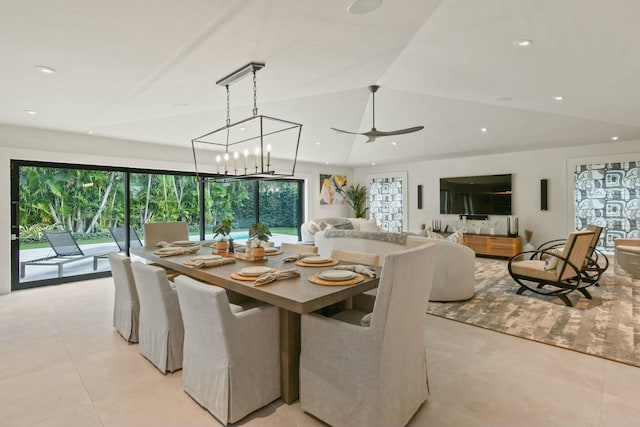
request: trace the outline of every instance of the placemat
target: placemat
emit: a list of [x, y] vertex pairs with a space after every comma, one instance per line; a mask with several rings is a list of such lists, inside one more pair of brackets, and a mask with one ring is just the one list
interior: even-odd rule
[[277, 250], [279, 251], [271, 252], [265, 252], [265, 254], [266, 256], [279, 255], [283, 253], [284, 252]]
[[304, 262], [304, 259], [300, 260], [295, 261], [296, 265], [304, 267], [324, 267], [333, 266], [339, 264], [339, 260], [331, 260], [327, 262], [323, 263], [308, 263]]
[[[241, 275], [236, 272], [232, 272], [231, 274], [231, 278], [236, 280], [243, 281], [255, 281], [259, 276], [247, 276]], [[278, 272], [281, 270], [276, 269], [275, 268], [273, 272]]]
[[333, 281], [322, 279], [315, 274], [309, 276], [308, 280], [312, 283], [320, 285], [333, 286], [342, 286], [353, 285], [361, 282], [364, 280], [364, 276], [358, 273], [354, 273], [357, 275], [351, 279], [343, 281]]

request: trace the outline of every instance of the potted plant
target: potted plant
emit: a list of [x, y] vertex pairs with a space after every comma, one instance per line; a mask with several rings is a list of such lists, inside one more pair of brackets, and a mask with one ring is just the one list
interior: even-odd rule
[[365, 207], [367, 195], [367, 188], [359, 184], [354, 185], [350, 185], [347, 189], [345, 193], [347, 203], [351, 206], [354, 211], [354, 218], [365, 218], [366, 216], [367, 207]]
[[215, 225], [213, 229], [214, 236], [212, 237], [215, 239], [219, 236], [221, 237], [216, 243], [216, 247], [218, 255], [226, 255], [231, 250], [232, 252], [232, 244], [233, 240], [230, 234], [233, 227], [231, 219], [225, 219], [220, 222], [220, 224]]
[[264, 259], [265, 254], [265, 250], [261, 243], [268, 242], [272, 235], [268, 226], [264, 225], [260, 221], [250, 225], [249, 232], [249, 238], [251, 242], [251, 246], [253, 246], [252, 255], [254, 259]]

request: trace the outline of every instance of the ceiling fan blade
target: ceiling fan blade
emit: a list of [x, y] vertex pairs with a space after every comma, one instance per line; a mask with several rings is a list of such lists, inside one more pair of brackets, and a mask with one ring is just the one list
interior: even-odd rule
[[332, 130], [343, 133], [355, 135], [367, 135], [364, 133], [352, 132], [339, 129], [331, 127]]
[[406, 134], [416, 132], [421, 130], [424, 129], [424, 126], [416, 126], [414, 127], [391, 131], [376, 131], [377, 136], [389, 136]]

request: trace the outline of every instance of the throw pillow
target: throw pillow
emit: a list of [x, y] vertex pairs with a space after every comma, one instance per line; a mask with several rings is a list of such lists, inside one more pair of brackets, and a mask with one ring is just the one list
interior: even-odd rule
[[447, 237], [447, 240], [452, 243], [457, 244], [463, 244], [463, 234], [462, 230], [458, 230]]
[[380, 228], [378, 226], [376, 219], [371, 219], [366, 221], [362, 221], [360, 224], [360, 231], [364, 231], [375, 232], [380, 231]]
[[557, 248], [552, 250], [551, 253], [552, 255], [547, 257], [545, 260], [544, 270], [551, 270], [555, 269], [558, 263], [559, 259], [558, 257], [553, 255], [562, 256], [563, 250], [562, 246], [561, 248]]

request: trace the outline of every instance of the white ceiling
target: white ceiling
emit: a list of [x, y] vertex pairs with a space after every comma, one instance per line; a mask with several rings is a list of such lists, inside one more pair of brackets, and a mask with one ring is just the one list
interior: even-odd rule
[[[191, 139], [225, 125], [225, 89], [214, 82], [251, 61], [265, 61], [266, 67], [258, 73], [258, 112], [304, 124], [298, 160], [353, 166], [415, 159], [446, 158], [462, 155], [523, 150], [532, 148], [607, 142], [615, 135], [624, 140], [640, 139], [640, 4], [637, 0], [385, 0], [381, 7], [367, 15], [350, 15], [346, 10], [351, 0], [193, 0], [171, 1], [133, 0], [64, 0], [58, 1], [0, 0], [0, 123], [45, 128], [189, 147]], [[376, 128], [387, 131], [424, 124], [424, 131], [365, 143], [367, 137], [338, 134], [329, 127], [365, 132], [371, 128], [371, 99], [367, 85], [382, 85], [376, 97]], [[251, 79], [246, 79], [231, 86], [232, 122], [252, 115]], [[58, 70], [54, 75], [44, 75], [33, 68], [41, 64]], [[534, 40], [529, 48], [514, 47], [515, 39]], [[565, 96], [564, 102], [554, 101], [555, 94]]]

